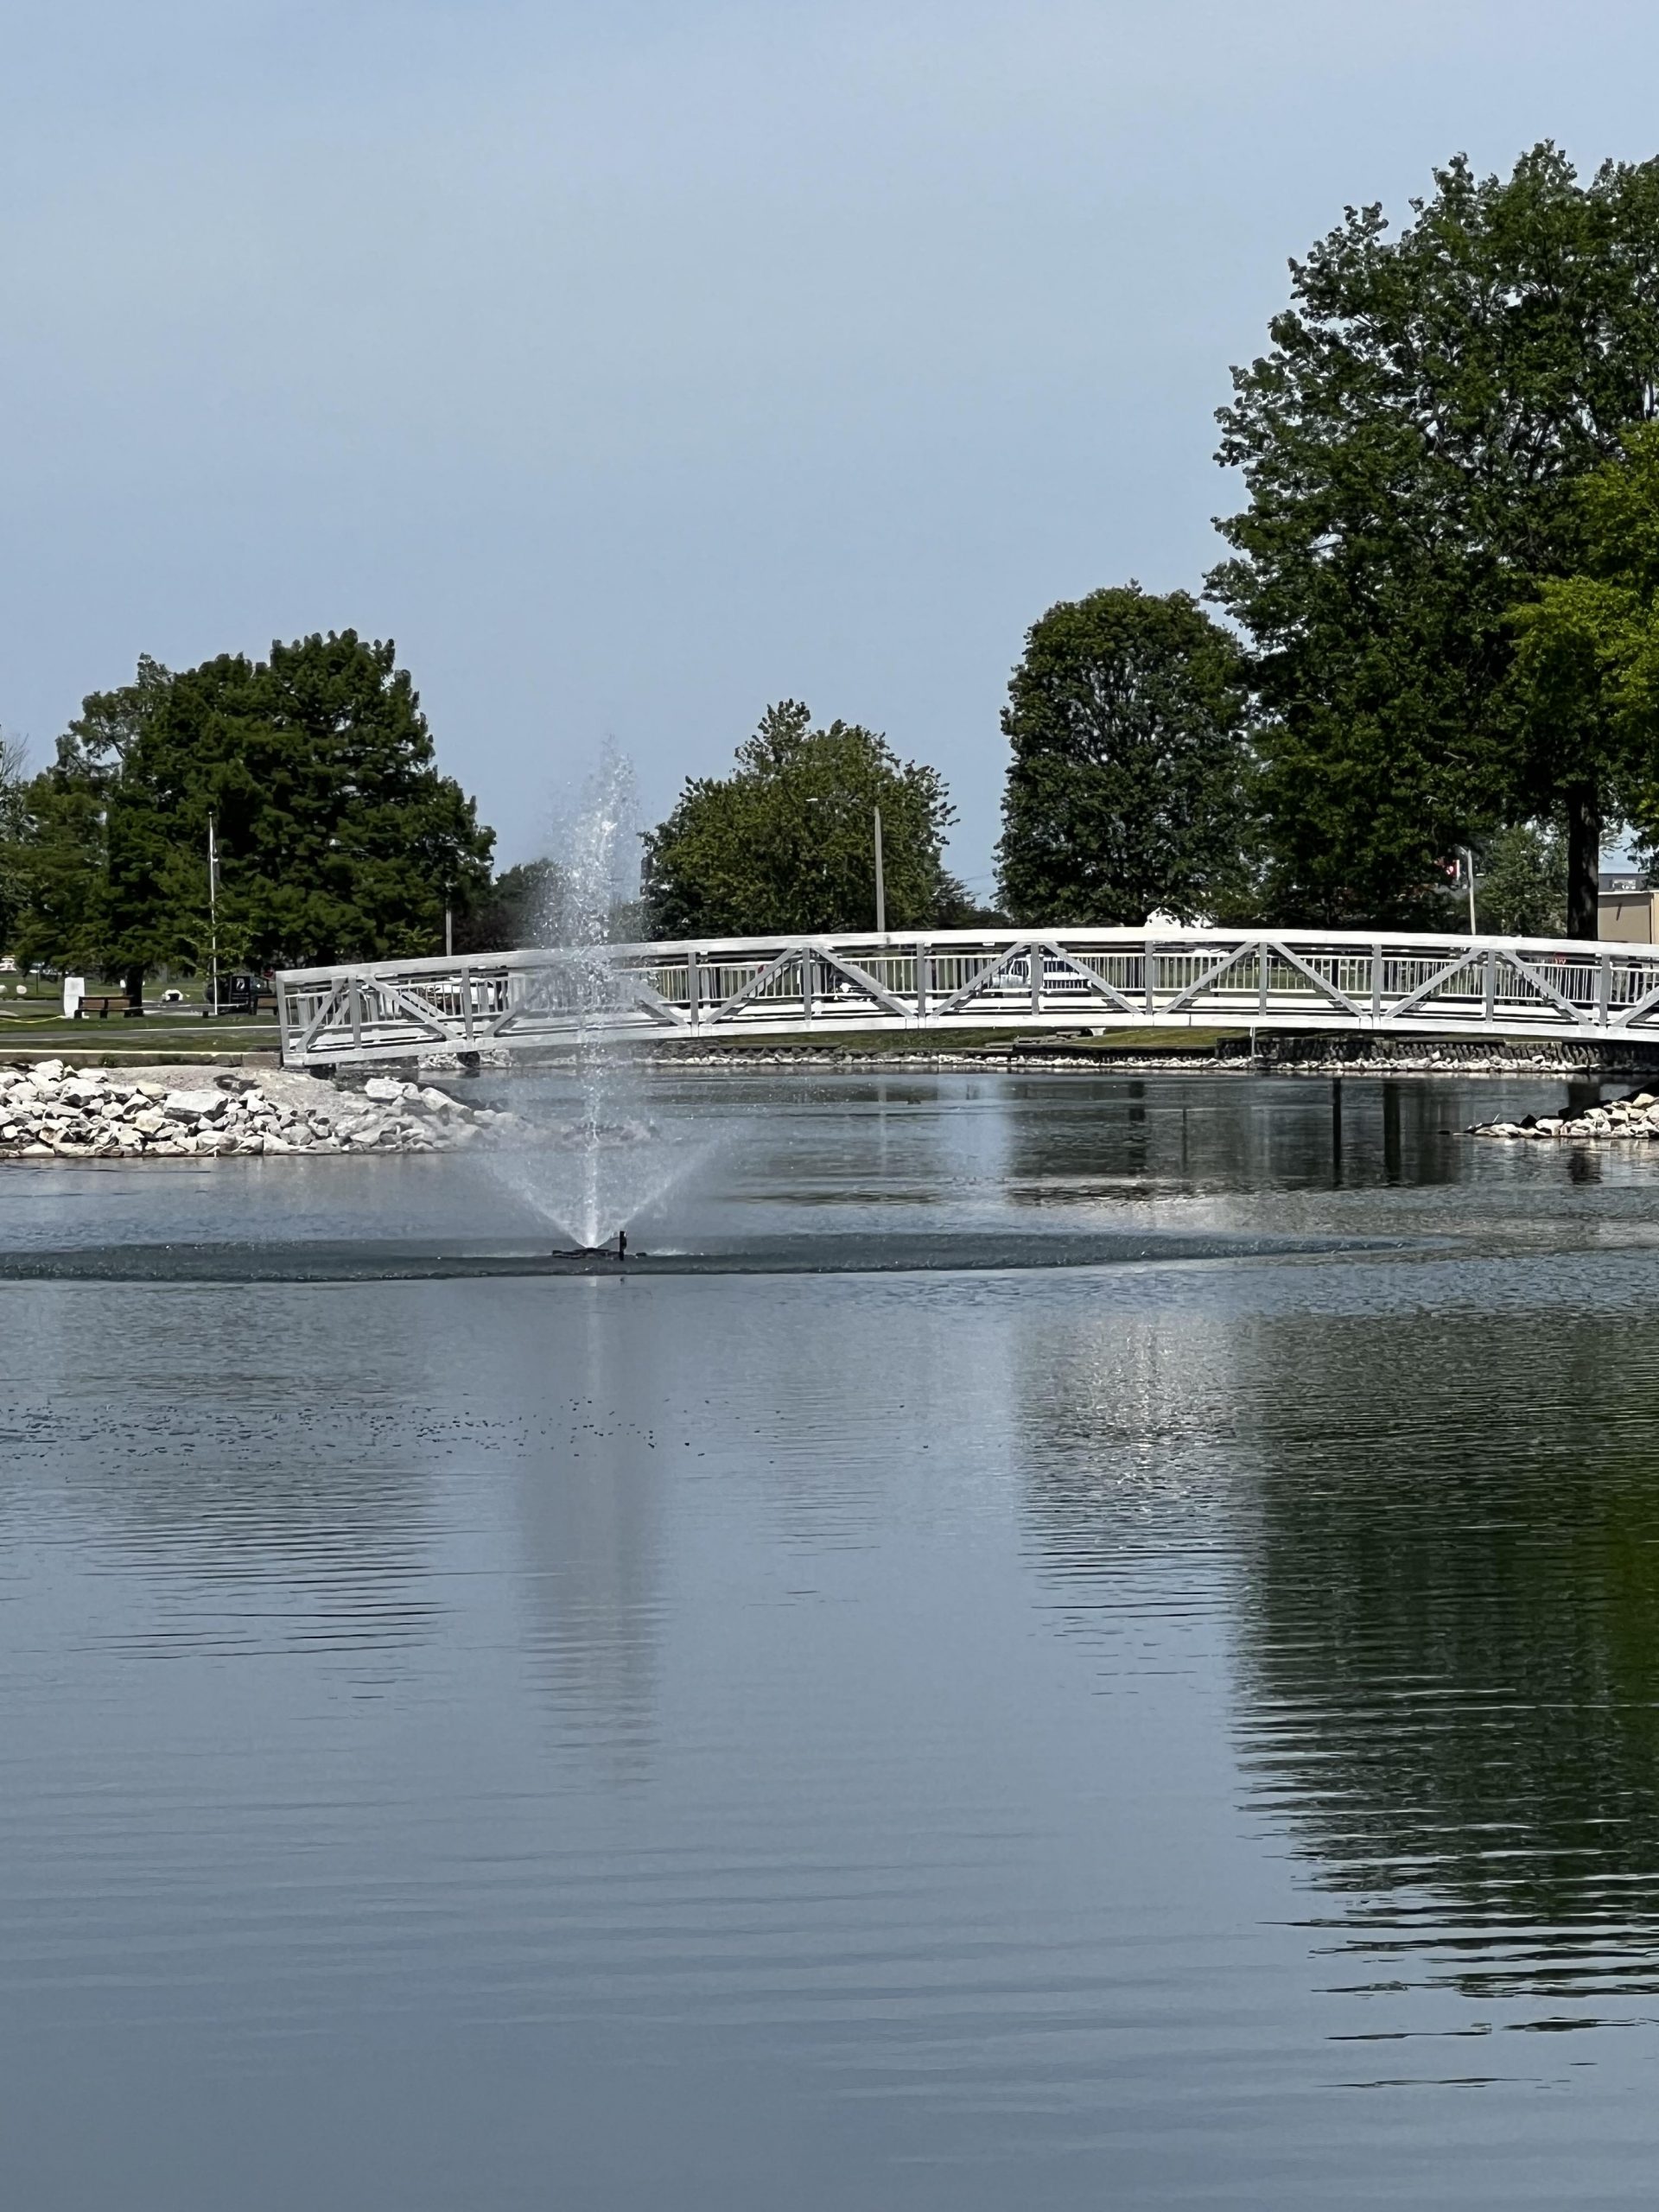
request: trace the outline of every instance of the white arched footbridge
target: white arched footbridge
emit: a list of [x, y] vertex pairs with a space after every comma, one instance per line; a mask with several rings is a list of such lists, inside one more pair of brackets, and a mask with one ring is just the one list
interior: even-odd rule
[[1230, 1027], [1451, 1036], [1533, 1036], [1597, 1042], [1659, 1041], [1659, 946], [1436, 935], [1188, 928], [822, 935], [610, 946], [366, 963], [285, 972], [277, 978], [283, 1062], [295, 1067], [359, 1063], [440, 1052], [546, 1052], [593, 1039], [690, 1046], [734, 1039], [902, 1032]]

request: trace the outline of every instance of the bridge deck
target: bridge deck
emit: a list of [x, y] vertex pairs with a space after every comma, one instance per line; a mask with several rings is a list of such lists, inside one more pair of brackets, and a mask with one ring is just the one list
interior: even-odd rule
[[1659, 947], [1510, 938], [1198, 928], [819, 936], [613, 946], [359, 964], [287, 972], [277, 977], [283, 1061], [293, 1066], [340, 1065], [461, 1050], [536, 1052], [598, 1040], [683, 1044], [807, 1032], [830, 1039], [845, 1033], [1230, 1026], [1447, 1036], [1516, 1035], [1599, 1041], [1659, 1039]]

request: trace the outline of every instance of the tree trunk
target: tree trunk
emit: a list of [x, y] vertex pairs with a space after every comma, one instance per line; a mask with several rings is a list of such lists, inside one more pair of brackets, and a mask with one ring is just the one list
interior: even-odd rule
[[144, 970], [141, 968], [128, 970], [124, 979], [128, 1015], [143, 1014], [143, 993]]
[[1593, 939], [1599, 936], [1599, 861], [1602, 830], [1602, 815], [1599, 794], [1593, 783], [1569, 786], [1566, 795], [1567, 846], [1567, 934], [1571, 938]]

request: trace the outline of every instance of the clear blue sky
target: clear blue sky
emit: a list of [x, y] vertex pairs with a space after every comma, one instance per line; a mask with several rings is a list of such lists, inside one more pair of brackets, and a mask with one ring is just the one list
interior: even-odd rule
[[0, 721], [45, 751], [84, 691], [125, 680], [142, 650], [173, 664], [329, 626], [393, 635], [423, 690], [446, 766], [475, 790], [508, 861], [534, 851], [550, 794], [609, 735], [633, 755], [652, 814], [690, 773], [719, 770], [772, 697], [868, 721], [946, 772], [961, 810], [956, 865], [987, 879], [1001, 781], [998, 707], [1026, 626], [1052, 601], [1136, 574], [1151, 588], [1198, 583], [1233, 492], [1213, 464], [1213, 410], [1286, 293], [1285, 264], [1355, 200], [1403, 204], [1454, 149], [1494, 168], [1547, 135], [1581, 162], [1659, 151], [1659, 12], [1622, 0], [1391, 0], [1382, 8], [1196, 0], [13, 0], [6, 13], [0, 390], [4, 426]]

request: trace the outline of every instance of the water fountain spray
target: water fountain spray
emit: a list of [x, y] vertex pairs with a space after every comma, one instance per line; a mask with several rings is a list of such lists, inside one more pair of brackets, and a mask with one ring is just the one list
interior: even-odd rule
[[612, 963], [612, 945], [639, 935], [639, 816], [631, 763], [609, 747], [554, 819], [541, 911], [535, 917], [537, 942], [561, 957], [530, 986], [572, 1023], [574, 1046], [559, 1065], [559, 1086], [566, 1099], [535, 1139], [512, 1151], [492, 1154], [489, 1166], [586, 1255], [626, 1263], [633, 1218], [703, 1163], [729, 1135], [729, 1116], [680, 1116], [660, 1123], [650, 1097], [651, 1063], [623, 1034], [632, 995]]

